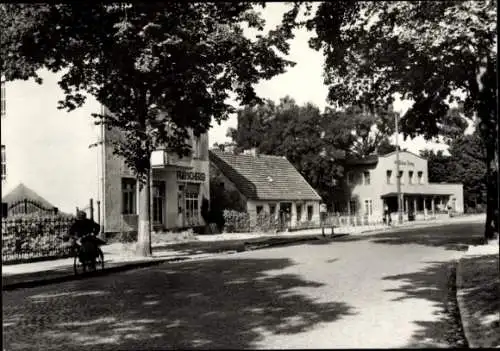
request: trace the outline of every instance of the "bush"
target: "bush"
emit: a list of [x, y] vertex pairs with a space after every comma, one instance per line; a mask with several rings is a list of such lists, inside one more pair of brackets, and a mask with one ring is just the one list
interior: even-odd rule
[[225, 225], [224, 226], [224, 232], [250, 232], [250, 221], [249, 214], [245, 212], [240, 212], [232, 210], [223, 210], [223, 216]]
[[21, 215], [2, 219], [2, 255], [3, 261], [8, 261], [10, 256], [24, 254], [28, 256], [36, 256], [51, 255], [59, 253], [66, 253], [68, 249], [68, 245], [58, 238], [67, 233], [75, 218], [71, 216], [45, 215], [47, 216], [31, 215]]

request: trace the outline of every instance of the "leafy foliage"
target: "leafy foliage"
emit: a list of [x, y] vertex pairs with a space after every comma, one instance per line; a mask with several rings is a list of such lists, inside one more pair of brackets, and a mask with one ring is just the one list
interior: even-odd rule
[[68, 256], [69, 250], [62, 240], [60, 240], [56, 237], [67, 234], [75, 219], [70, 216], [30, 216], [7, 218], [2, 218], [2, 260], [5, 262], [17, 259], [21, 257], [26, 258], [56, 256]]
[[441, 151], [425, 150], [421, 152], [421, 156], [426, 158], [428, 162], [429, 182], [439, 182], [462, 183], [464, 188], [464, 205], [467, 207], [475, 207], [482, 204], [486, 204], [487, 199], [486, 197], [487, 187], [486, 178], [487, 170], [485, 160], [486, 159], [485, 150], [478, 132], [469, 135], [465, 135], [454, 140], [451, 144], [449, 150], [451, 156], [447, 156]]
[[322, 2], [313, 17], [304, 22], [307, 28], [315, 31], [315, 36], [310, 39], [310, 46], [317, 50], [323, 49], [325, 57], [325, 82], [329, 87], [328, 101], [339, 106], [362, 105], [369, 106], [372, 110], [381, 106], [390, 107], [397, 92], [404, 98], [414, 102], [402, 118], [402, 130], [406, 136], [423, 135], [427, 140], [442, 134], [456, 136], [460, 130], [449, 130], [448, 119], [454, 120], [453, 126], [460, 126], [455, 113], [449, 113], [451, 102], [462, 103], [465, 116], [472, 118], [475, 114], [479, 119], [479, 133], [486, 149], [488, 204], [486, 237], [491, 237], [491, 222], [498, 233], [498, 221], [494, 213], [498, 208], [498, 133], [497, 110], [497, 0], [485, 1], [442, 1], [352, 2], [348, 1]]
[[109, 127], [116, 127], [124, 133], [124, 138], [114, 145], [117, 154], [125, 157], [128, 166], [139, 175], [148, 174], [150, 153], [161, 144], [182, 155], [186, 155], [190, 148], [186, 140], [190, 128], [198, 135], [208, 130], [212, 117], [216, 121], [225, 120], [233, 110], [226, 102], [230, 91], [234, 91], [239, 101], [246, 104], [258, 99], [252, 85], [282, 72], [293, 63], [282, 58], [290, 48], [286, 41], [292, 37], [291, 26], [286, 23], [296, 15], [296, 6], [286, 13], [284, 23], [267, 35], [251, 40], [243, 36], [243, 25], [262, 31], [264, 22], [251, 3], [190, 3], [186, 4], [136, 3], [126, 5], [83, 3], [61, 4], [4, 4], [0, 6], [2, 38], [1, 68], [7, 80], [35, 78], [40, 84], [39, 69], [46, 68], [54, 72], [64, 71], [59, 84], [66, 96], [58, 107], [70, 111], [83, 105], [87, 94], [92, 95], [110, 111], [97, 115]]

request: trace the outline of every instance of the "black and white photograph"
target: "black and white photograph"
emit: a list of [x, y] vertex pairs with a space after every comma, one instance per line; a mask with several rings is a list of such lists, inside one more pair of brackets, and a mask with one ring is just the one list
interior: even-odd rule
[[2, 262], [2, 350], [35, 350], [316, 349], [500, 348], [499, 151], [497, 67], [497, 0], [458, 1], [339, 1], [301, 2], [134, 2], [0, 3]]

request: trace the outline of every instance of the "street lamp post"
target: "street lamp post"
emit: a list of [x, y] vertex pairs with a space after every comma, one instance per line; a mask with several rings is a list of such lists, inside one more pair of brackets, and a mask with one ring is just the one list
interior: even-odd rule
[[403, 221], [402, 207], [401, 186], [399, 156], [398, 136], [399, 132], [398, 127], [398, 121], [399, 115], [397, 112], [395, 115], [395, 128], [396, 134], [395, 138], [396, 154], [396, 166], [397, 188], [398, 210], [398, 222], [400, 225]]

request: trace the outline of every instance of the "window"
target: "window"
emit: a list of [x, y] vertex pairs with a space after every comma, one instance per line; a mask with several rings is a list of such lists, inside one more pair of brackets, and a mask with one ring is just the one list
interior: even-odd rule
[[190, 225], [195, 225], [199, 224], [199, 212], [200, 214], [199, 205], [199, 184], [187, 184], [185, 192], [185, 204], [186, 222]]
[[409, 171], [409, 175], [408, 177], [409, 181], [408, 184], [413, 184], [413, 176], [414, 172], [413, 171]]
[[356, 200], [350, 200], [349, 203], [349, 208], [351, 215], [356, 214], [357, 212], [357, 204]]
[[349, 171], [347, 174], [347, 183], [350, 184], [354, 184], [354, 176], [352, 171]]
[[364, 201], [365, 207], [364, 211], [365, 215], [369, 215], [371, 216], [373, 214], [372, 201], [371, 199], [368, 199]]
[[6, 179], [7, 172], [6, 167], [6, 154], [5, 145], [1, 145], [1, 179], [4, 180]]
[[164, 224], [164, 217], [165, 195], [165, 182], [161, 181], [154, 181], [152, 190], [153, 194], [153, 224]]
[[363, 171], [364, 180], [364, 184], [366, 185], [370, 185], [370, 173], [369, 171], [365, 171], [364, 173]]
[[201, 147], [200, 137], [194, 136], [193, 134], [193, 146], [192, 144], [193, 158], [199, 159], [200, 158], [201, 158]]
[[5, 83], [2, 82], [1, 85], [1, 93], [0, 91], [1, 99], [1, 107], [0, 105], [1, 113], [1, 117], [4, 117], [6, 113], [6, 102], [5, 87]]
[[417, 173], [418, 179], [418, 184], [422, 184], [423, 173], [424, 172], [420, 171]]
[[270, 215], [273, 219], [275, 217], [276, 209], [276, 205], [272, 204], [269, 204], [270, 214]]
[[132, 178], [122, 178], [122, 214], [129, 215], [136, 214], [136, 180]]
[[8, 217], [8, 203], [4, 202], [2, 202], [2, 218]]
[[300, 222], [302, 218], [302, 205], [297, 204], [296, 206], [296, 210], [297, 222]]
[[314, 206], [311, 205], [307, 206], [307, 220], [310, 221], [312, 220], [313, 216], [313, 207]]
[[404, 184], [404, 180], [403, 175], [404, 172], [403, 171], [399, 171], [399, 176], [400, 184]]
[[263, 208], [263, 206], [259, 205], [260, 206], [256, 206], [256, 211], [258, 216], [261, 212], [262, 214]]
[[391, 184], [392, 172], [392, 170], [387, 170], [386, 173], [386, 180], [387, 184]]

